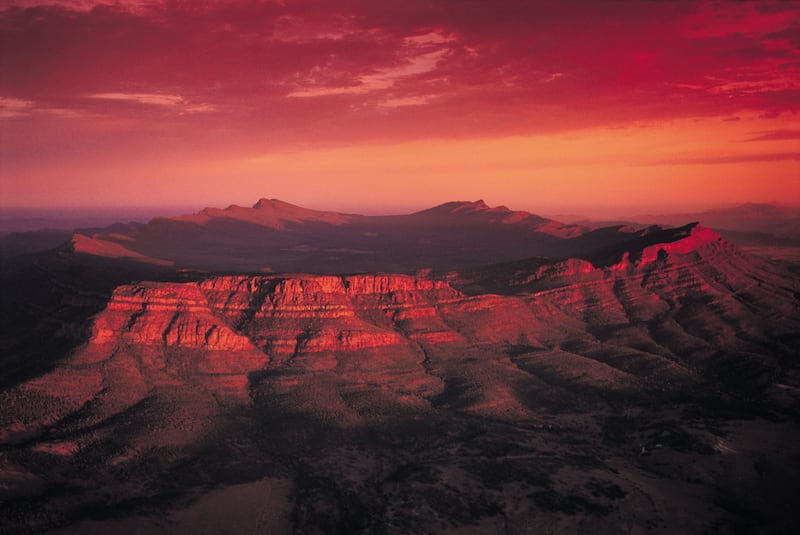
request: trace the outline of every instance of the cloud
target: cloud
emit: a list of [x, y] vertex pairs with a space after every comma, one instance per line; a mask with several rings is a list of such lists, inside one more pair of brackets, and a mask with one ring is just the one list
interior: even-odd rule
[[89, 95], [89, 98], [117, 101], [125, 101], [148, 105], [163, 106], [174, 106], [184, 104], [184, 99], [177, 95], [139, 93], [100, 93], [98, 94]]
[[27, 115], [34, 107], [35, 103], [29, 100], [3, 97], [0, 97], [0, 118], [9, 118]]
[[216, 107], [210, 104], [196, 104], [194, 105], [189, 105], [184, 108], [184, 113], [202, 113], [216, 111], [217, 109]]
[[139, 9], [143, 8], [152, 3], [151, 0], [49, 0], [45, 3], [40, 0], [5, 0], [6, 7], [25, 8], [32, 8], [41, 7], [42, 5], [55, 6], [75, 11], [87, 12], [98, 7], [104, 7], [123, 8], [128, 10]]
[[691, 157], [667, 159], [643, 163], [642, 166], [660, 166], [695, 165], [712, 165], [733, 164], [755, 162], [772, 162], [792, 160], [796, 161], [800, 160], [800, 152], [783, 152], [781, 153], [749, 154], [745, 155], [733, 155], [706, 157]]
[[388, 98], [380, 102], [379, 106], [387, 108], [397, 108], [413, 106], [421, 106], [427, 104], [437, 97], [437, 95], [420, 95], [418, 96], [412, 96], [393, 98]]
[[358, 77], [354, 84], [339, 87], [323, 85], [319, 86], [301, 87], [290, 92], [287, 96], [300, 98], [347, 94], [362, 94], [391, 88], [402, 79], [429, 72], [435, 69], [436, 64], [444, 56], [445, 50], [438, 50], [407, 58], [403, 64], [383, 69], [371, 74], [366, 74]]
[[800, 139], [800, 130], [774, 130], [772, 131], [757, 132], [757, 136], [743, 140], [745, 142], [768, 141], [793, 140]]
[[[798, 9], [790, 3], [754, 2], [636, 2], [619, 9], [617, 2], [558, 3], [521, 0], [470, 2], [458, 0], [352, 1], [298, 0], [290, 2], [247, 0], [201, 2], [88, 0], [80, 3], [24, 0], [0, 10], [0, 30], [3, 40], [0, 94], [48, 108], [137, 120], [148, 114], [181, 125], [215, 115], [221, 124], [203, 125], [234, 130], [249, 138], [290, 143], [337, 143], [367, 140], [524, 134], [701, 117], [731, 117], [753, 112], [772, 117], [798, 111], [800, 80], [796, 43]], [[4, 114], [29, 113], [5, 108]]]
[[110, 101], [117, 101], [125, 103], [133, 103], [148, 106], [176, 109], [179, 114], [190, 114], [210, 112], [218, 110], [215, 106], [207, 103], [197, 103], [193, 104], [187, 103], [185, 99], [179, 95], [140, 93], [99, 93], [88, 96], [87, 98]]
[[53, 107], [44, 107], [31, 100], [4, 97], [0, 97], [0, 119], [6, 119], [24, 117], [28, 117], [34, 114], [45, 115], [53, 117], [66, 118], [75, 118], [80, 116], [80, 113], [72, 109]]

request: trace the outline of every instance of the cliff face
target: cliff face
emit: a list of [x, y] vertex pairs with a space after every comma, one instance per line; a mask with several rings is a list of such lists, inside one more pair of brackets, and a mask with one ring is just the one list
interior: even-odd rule
[[206, 297], [195, 284], [179, 284], [165, 285], [144, 284], [129, 286], [121, 286], [115, 290], [104, 314], [96, 319], [90, 346], [100, 346], [122, 342], [135, 345], [190, 348], [214, 351], [245, 351], [253, 348], [247, 338], [237, 334], [212, 314]]
[[[117, 287], [104, 311], [95, 317], [89, 342], [54, 372], [20, 387], [20, 391], [57, 399], [42, 421], [53, 422], [89, 404], [87, 421], [99, 421], [147, 399], [200, 392], [221, 404], [258, 402], [282, 404], [342, 423], [355, 423], [374, 410], [375, 394], [387, 404], [427, 408], [443, 405], [500, 417], [518, 417], [539, 410], [542, 399], [558, 400], [575, 391], [616, 391], [627, 395], [702, 383], [704, 371], [719, 354], [744, 354], [771, 338], [797, 330], [797, 303], [791, 281], [765, 263], [743, 255], [706, 228], [694, 227], [678, 234], [673, 242], [648, 244], [603, 269], [576, 258], [521, 271], [488, 273], [493, 285], [508, 288], [506, 295], [487, 293], [452, 276], [444, 280], [404, 275], [375, 274], [342, 276], [278, 275], [213, 277], [198, 283], [140, 283]], [[778, 364], [770, 357], [759, 357], [758, 364], [766, 374]]]

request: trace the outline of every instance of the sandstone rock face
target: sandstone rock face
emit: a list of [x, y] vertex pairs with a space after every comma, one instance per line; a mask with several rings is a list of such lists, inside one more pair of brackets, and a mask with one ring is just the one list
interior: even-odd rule
[[133, 345], [173, 347], [235, 352], [253, 350], [252, 343], [245, 337], [236, 333], [222, 321], [212, 314], [209, 303], [202, 291], [194, 284], [180, 284], [160, 285], [146, 284], [122, 286], [115, 290], [105, 312], [96, 319], [90, 346], [124, 342]]
[[[198, 282], [139, 282], [119, 285], [92, 321], [84, 343], [42, 375], [0, 390], [0, 472], [22, 488], [35, 482], [47, 491], [19, 509], [12, 500], [0, 504], [0, 518], [20, 522], [7, 532], [38, 531], [39, 512], [67, 503], [52, 524], [65, 526], [115, 497], [117, 510], [156, 518], [151, 505], [181, 489], [205, 489], [222, 481], [240, 482], [271, 469], [294, 474], [297, 532], [322, 532], [335, 525], [346, 531], [355, 524], [320, 519], [317, 531], [303, 528], [309, 505], [335, 511], [353, 510], [353, 496], [373, 496], [363, 510], [378, 515], [375, 527], [411, 517], [410, 532], [426, 531], [430, 518], [417, 516], [432, 505], [449, 509], [463, 501], [466, 512], [476, 504], [504, 503], [510, 492], [522, 497], [501, 515], [486, 509], [492, 518], [518, 518], [521, 530], [547, 507], [599, 503], [575, 532], [604, 519], [595, 512], [608, 511], [605, 531], [612, 532], [632, 517], [615, 515], [636, 499], [642, 504], [641, 527], [662, 513], [694, 504], [706, 470], [727, 471], [728, 447], [702, 411], [687, 425], [685, 416], [703, 407], [783, 407], [795, 415], [800, 403], [796, 358], [800, 320], [797, 278], [766, 261], [743, 254], [709, 230], [691, 226], [665, 233], [639, 234], [638, 246], [589, 254], [583, 259], [531, 259], [435, 276], [376, 273], [356, 275], [273, 274], [213, 276]], [[670, 492], [642, 485], [670, 465]], [[448, 208], [504, 218], [503, 211], [461, 205]], [[86, 493], [87, 466], [102, 484]], [[414, 506], [400, 515], [390, 509], [412, 497]], [[796, 431], [765, 443], [796, 443]], [[720, 489], [719, 479], [709, 478], [707, 489]], [[328, 500], [330, 487], [347, 489]], [[67, 470], [72, 487], [57, 479]], [[76, 302], [98, 296], [76, 294]], [[615, 484], [598, 487], [599, 477]], [[363, 440], [370, 448], [352, 449]]]
[[[105, 309], [94, 318], [90, 341], [52, 373], [20, 386], [21, 398], [43, 395], [58, 400], [40, 420], [53, 423], [87, 404], [92, 404], [85, 421], [100, 421], [145, 400], [170, 396], [212, 400], [216, 403], [275, 403], [312, 412], [332, 421], [356, 423], [375, 408], [361, 403], [378, 392], [387, 403], [421, 408], [445, 405], [502, 418], [516, 418], [540, 410], [541, 399], [559, 399], [572, 391], [611, 390], [628, 394], [697, 383], [709, 360], [722, 352], [741, 354], [774, 336], [797, 331], [796, 284], [764, 262], [744, 255], [709, 230], [694, 226], [668, 243], [650, 245], [625, 254], [619, 263], [599, 269], [586, 260], [570, 259], [494, 277], [491, 285], [507, 289], [505, 295], [483, 291], [450, 275], [444, 279], [396, 274], [219, 276], [191, 283], [145, 282], [117, 287]], [[203, 402], [199, 412], [218, 410]]]
[[694, 253], [702, 256], [717, 249], [721, 240], [720, 235], [712, 230], [703, 227], [699, 225], [694, 225], [687, 236], [669, 243], [655, 245], [647, 247], [642, 251], [640, 265], [645, 265], [653, 262], [665, 255], [684, 255]]

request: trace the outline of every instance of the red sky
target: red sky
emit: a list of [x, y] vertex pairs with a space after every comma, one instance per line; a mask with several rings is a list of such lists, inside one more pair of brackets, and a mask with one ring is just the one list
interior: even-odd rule
[[567, 212], [602, 215], [679, 211], [749, 201], [800, 204], [800, 2], [678, 2], [479, 0], [94, 1], [0, 0], [0, 161], [2, 206], [197, 205], [253, 204], [258, 197], [272, 197], [307, 206], [369, 213], [409, 211], [449, 200], [476, 200], [544, 213]]

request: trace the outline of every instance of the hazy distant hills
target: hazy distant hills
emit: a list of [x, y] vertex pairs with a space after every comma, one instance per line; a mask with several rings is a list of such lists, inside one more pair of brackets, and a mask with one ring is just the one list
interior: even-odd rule
[[427, 210], [405, 215], [371, 216], [311, 210], [277, 200], [260, 199], [253, 207], [231, 206], [225, 209], [208, 208], [191, 215], [155, 219], [146, 224], [115, 225], [104, 229], [78, 231], [71, 240], [73, 250], [80, 254], [131, 259], [181, 268], [217, 271], [262, 272], [302, 271], [328, 273], [383, 271], [404, 272], [427, 268], [446, 270], [514, 260], [535, 256], [564, 257], [626, 241], [635, 235], [635, 230], [621, 226], [593, 230], [582, 225], [565, 224], [522, 211], [513, 211], [505, 207], [489, 207], [483, 201], [446, 203]]
[[652, 224], [664, 224], [676, 226], [683, 224], [688, 220], [698, 221], [705, 226], [721, 230], [770, 234], [780, 238], [800, 239], [800, 208], [767, 204], [749, 203], [731, 207], [713, 209], [701, 212], [666, 215], [645, 215], [633, 217], [632, 220]]
[[127, 207], [43, 208], [0, 208], [0, 257], [10, 257], [53, 248], [67, 241], [77, 228], [101, 228], [121, 222], [146, 222], [157, 216], [166, 213], [182, 213], [190, 209], [185, 206], [162, 206], [160, 207]]
[[[483, 201], [453, 201], [408, 215], [370, 216], [308, 209], [274, 199], [261, 199], [251, 207], [232, 205], [226, 208], [206, 208], [198, 212], [171, 217], [145, 218], [144, 208], [120, 218], [132, 223], [114, 222], [109, 213], [89, 213], [82, 217], [77, 211], [48, 217], [12, 212], [3, 213], [0, 241], [0, 256], [6, 258], [56, 247], [68, 241], [77, 253], [114, 258], [125, 258], [182, 268], [218, 271], [286, 271], [301, 270], [331, 273], [346, 271], [411, 271], [423, 268], [454, 269], [515, 260], [534, 256], [555, 257], [573, 256], [628, 240], [651, 225], [678, 227], [693, 221], [714, 229], [738, 245], [765, 247], [800, 247], [800, 209], [767, 204], [749, 204], [684, 214], [646, 214], [618, 220], [591, 220], [575, 215], [557, 216], [552, 219], [502, 206], [489, 208]], [[750, 249], [769, 256], [786, 256], [766, 249]]]
[[106, 206], [84, 207], [38, 208], [0, 207], [0, 235], [42, 230], [61, 230], [66, 231], [78, 228], [98, 228], [120, 222], [146, 222], [155, 217], [167, 214], [176, 214], [185, 213], [195, 208], [184, 205], [175, 206], [119, 207]]
[[714, 228], [726, 238], [740, 244], [753, 245], [800, 245], [800, 207], [793, 207], [759, 203], [747, 203], [730, 207], [718, 208], [703, 211], [669, 214], [644, 214], [610, 220], [593, 220], [575, 215], [563, 216], [564, 221], [593, 228], [611, 225], [628, 225], [638, 228], [650, 225], [680, 226], [690, 221], [696, 221], [707, 227]]

